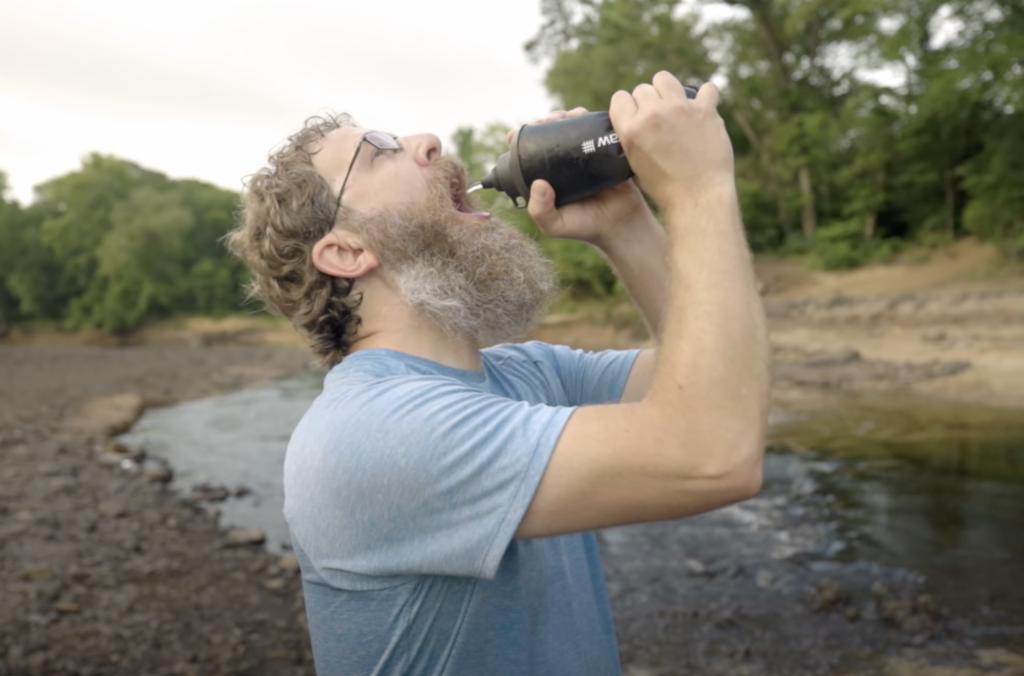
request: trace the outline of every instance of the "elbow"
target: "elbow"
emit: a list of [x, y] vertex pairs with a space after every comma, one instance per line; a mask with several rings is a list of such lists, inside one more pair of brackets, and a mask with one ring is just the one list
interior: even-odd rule
[[755, 434], [753, 438], [741, 443], [734, 439], [729, 443], [717, 446], [718, 452], [708, 454], [708, 462], [696, 473], [700, 478], [709, 482], [723, 505], [744, 501], [757, 495], [762, 490], [764, 475], [764, 438]]
[[749, 499], [754, 497], [761, 491], [763, 484], [763, 456], [756, 461], [738, 469], [736, 475], [733, 479], [735, 500], [737, 502]]

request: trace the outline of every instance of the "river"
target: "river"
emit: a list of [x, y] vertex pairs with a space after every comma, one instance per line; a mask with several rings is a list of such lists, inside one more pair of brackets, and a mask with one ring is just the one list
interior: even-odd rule
[[[874, 657], [912, 648], [953, 663], [990, 647], [1024, 651], [1024, 418], [1018, 412], [893, 397], [857, 398], [807, 414], [774, 413], [763, 491], [752, 500], [691, 519], [608, 529], [599, 534], [623, 661], [629, 674], [711, 673], [858, 673]], [[223, 485], [242, 496], [215, 503], [221, 524], [262, 528], [271, 551], [287, 550], [288, 537], [282, 514], [281, 466], [289, 433], [320, 389], [321, 373], [307, 372], [224, 396], [148, 410], [121, 442], [142, 445], [150, 455], [166, 458], [175, 470], [174, 487], [186, 493], [198, 484]]]

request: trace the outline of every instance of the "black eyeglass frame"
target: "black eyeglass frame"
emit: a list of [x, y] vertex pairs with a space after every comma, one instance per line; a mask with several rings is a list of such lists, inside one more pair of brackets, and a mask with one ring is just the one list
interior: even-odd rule
[[399, 152], [402, 148], [396, 138], [385, 133], [377, 131], [371, 131], [366, 133], [361, 137], [351, 160], [341, 187], [338, 194], [334, 211], [332, 216], [331, 223], [333, 224], [336, 220], [344, 190], [346, 186], [359, 154], [364, 142], [368, 143], [378, 150]]

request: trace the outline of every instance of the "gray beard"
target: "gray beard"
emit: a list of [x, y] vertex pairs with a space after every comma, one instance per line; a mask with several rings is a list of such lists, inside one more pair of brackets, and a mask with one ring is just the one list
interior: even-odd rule
[[399, 208], [367, 216], [358, 229], [396, 284], [401, 300], [421, 317], [455, 340], [471, 340], [482, 346], [522, 338], [536, 325], [558, 287], [553, 267], [534, 241], [509, 224], [493, 216], [486, 221], [470, 219], [452, 208], [450, 199], [440, 194], [437, 203]]

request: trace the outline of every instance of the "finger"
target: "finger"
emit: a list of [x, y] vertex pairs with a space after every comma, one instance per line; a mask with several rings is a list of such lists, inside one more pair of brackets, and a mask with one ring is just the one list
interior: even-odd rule
[[699, 89], [695, 100], [709, 105], [716, 108], [719, 103], [720, 97], [718, 87], [710, 82], [705, 82]]
[[663, 70], [656, 73], [652, 80], [652, 85], [659, 93], [664, 98], [688, 98], [682, 84], [672, 73]]
[[565, 113], [567, 118], [571, 118], [579, 116], [585, 114], [589, 112], [587, 108], [581, 107], [577, 107]]
[[546, 233], [555, 225], [560, 217], [555, 206], [555, 193], [551, 185], [543, 179], [537, 179], [531, 185], [527, 209], [528, 213], [542, 231]]
[[535, 118], [531, 124], [539, 124], [547, 122], [555, 121], [566, 118], [566, 111], [562, 110], [556, 110], [543, 117]]
[[621, 130], [620, 123], [637, 114], [637, 104], [633, 97], [627, 92], [623, 90], [619, 90], [612, 96], [609, 107], [609, 114], [613, 127]]
[[635, 87], [632, 94], [639, 107], [643, 107], [644, 105], [656, 102], [662, 98], [659, 92], [653, 85], [644, 83]]

